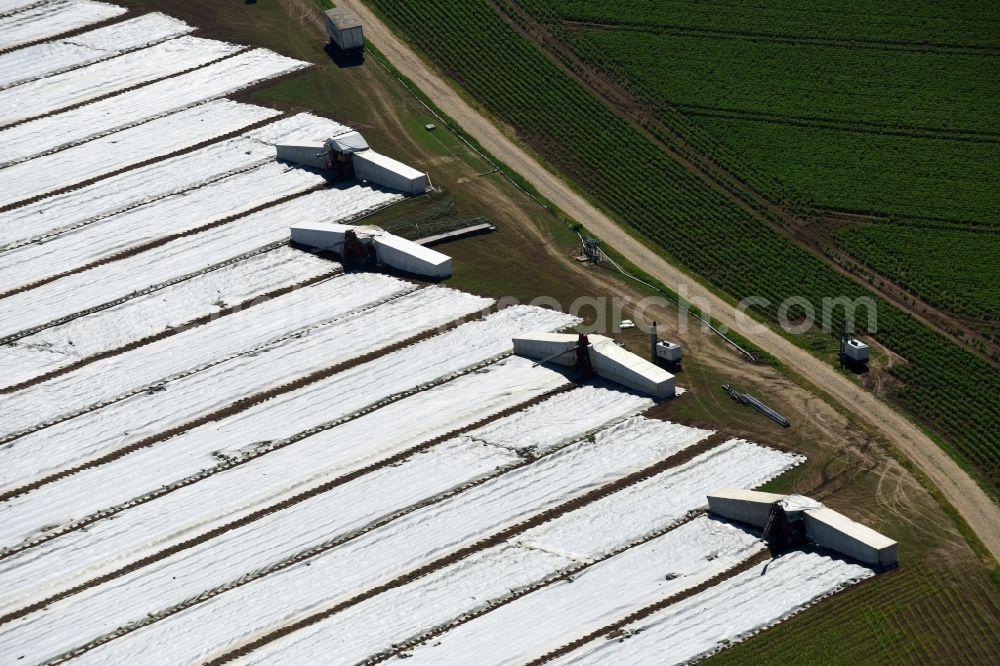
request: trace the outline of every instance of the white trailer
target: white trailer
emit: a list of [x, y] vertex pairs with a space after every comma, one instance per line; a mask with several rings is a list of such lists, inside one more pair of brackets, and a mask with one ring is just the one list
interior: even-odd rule
[[809, 498], [798, 495], [784, 495], [739, 489], [719, 489], [707, 495], [709, 511], [718, 516], [762, 528], [766, 527], [772, 516], [772, 510], [780, 507], [791, 523], [802, 521], [805, 540], [817, 546], [833, 550], [872, 566], [887, 568], [897, 565], [897, 542]]
[[324, 142], [305, 139], [299, 140], [293, 139], [276, 145], [277, 160], [321, 169], [329, 167], [329, 148]]
[[362, 24], [356, 15], [346, 10], [340, 9], [332, 9], [324, 12], [324, 22], [330, 41], [343, 51], [354, 51], [364, 49], [364, 40]]
[[784, 495], [759, 491], [734, 488], [718, 489], [707, 495], [709, 511], [714, 514], [722, 517], [762, 528], [766, 525], [773, 504], [783, 499]]
[[[661, 399], [675, 396], [675, 377], [667, 371], [620, 347], [610, 338], [600, 335], [587, 335], [589, 359], [594, 373], [604, 378]], [[572, 352], [579, 346], [579, 336], [575, 334], [541, 333], [529, 333], [512, 338], [514, 353], [563, 365], [574, 365], [577, 356]]]
[[351, 157], [356, 177], [360, 181], [367, 181], [409, 194], [420, 194], [424, 192], [427, 186], [427, 175], [394, 159], [369, 149], [361, 152], [354, 152]]
[[373, 237], [375, 245], [377, 259], [380, 263], [408, 273], [434, 278], [444, 278], [451, 275], [451, 258], [444, 254], [395, 235], [384, 233]]
[[359, 242], [365, 245], [371, 244], [374, 248], [374, 257], [378, 264], [411, 274], [436, 279], [442, 279], [451, 276], [451, 257], [372, 226], [356, 226], [333, 223], [306, 222], [290, 226], [291, 241], [297, 244], [343, 255], [345, 248], [345, 240], [349, 231], [353, 231]]
[[835, 511], [824, 507], [805, 511], [806, 534], [813, 543], [839, 552], [872, 566], [891, 567], [897, 564], [897, 542], [881, 534], [862, 524], [858, 523]]

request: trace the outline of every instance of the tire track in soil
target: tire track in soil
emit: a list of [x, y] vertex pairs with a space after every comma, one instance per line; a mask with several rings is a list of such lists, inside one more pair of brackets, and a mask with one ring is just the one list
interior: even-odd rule
[[[0, 493], [0, 502], [13, 498], [52, 482], [83, 470], [105, 464], [135, 451], [163, 441], [198, 426], [236, 414], [264, 401], [295, 390], [420, 340], [422, 335], [432, 336], [436, 330], [447, 331], [457, 323], [453, 322], [447, 327], [442, 327], [372, 351], [368, 353], [299, 377], [282, 385], [238, 399], [226, 406], [207, 414], [96, 458], [11, 490]], [[217, 359], [197, 367], [144, 386], [100, 403], [92, 405], [80, 412], [44, 423], [0, 442], [4, 444], [25, 435], [102, 408], [141, 393], [155, 391], [166, 384], [198, 373], [233, 359], [258, 353], [263, 349], [311, 331], [331, 325], [377, 308], [414, 292], [410, 291], [390, 296], [312, 326], [288, 332], [250, 349]], [[0, 549], [0, 560], [8, 555], [9, 551]]]
[[126, 259], [156, 248], [164, 244], [178, 239], [195, 235], [224, 225], [235, 221], [241, 218], [290, 201], [301, 196], [324, 189], [326, 184], [320, 183], [307, 189], [294, 193], [285, 195], [279, 198], [257, 206], [239, 214], [231, 215], [195, 228], [163, 236], [131, 247], [103, 258], [67, 271], [49, 276], [4, 292], [0, 292], [0, 300], [14, 295], [32, 290], [68, 276], [79, 274], [98, 267]]
[[[400, 587], [485, 549], [499, 545], [524, 532], [641, 482], [667, 470], [684, 464], [700, 454], [713, 448], [719, 440], [728, 439], [728, 434], [718, 433], [660, 461], [539, 513], [421, 566], [386, 583], [378, 585], [333, 606], [272, 630], [206, 662], [208, 666], [215, 666], [245, 655], [272, 641], [319, 622], [361, 602], [392, 589]], [[672, 526], [694, 517], [700, 512], [694, 511]], [[422, 642], [431, 636], [423, 634], [414, 643]], [[451, 624], [436, 633], [440, 633], [456, 624]], [[525, 463], [514, 468], [519, 468], [531, 463]], [[564, 572], [559, 577], [569, 575]]]

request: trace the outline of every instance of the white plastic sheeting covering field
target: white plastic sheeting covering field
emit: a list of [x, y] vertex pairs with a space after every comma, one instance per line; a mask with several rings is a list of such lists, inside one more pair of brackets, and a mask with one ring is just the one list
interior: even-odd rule
[[345, 222], [364, 213], [383, 207], [399, 199], [400, 195], [357, 185], [325, 190], [302, 196], [198, 234], [172, 240], [146, 252], [64, 277], [31, 290], [4, 299], [4, 308], [0, 310], [0, 338], [115, 302], [137, 296], [142, 290], [158, 288], [166, 283], [204, 272], [217, 265], [287, 238], [289, 225], [299, 221], [339, 219]]
[[[187, 389], [169, 383], [166, 389], [172, 393], [187, 390], [201, 390], [206, 404], [226, 404], [251, 396], [257, 391], [275, 387], [383, 347], [481, 309], [490, 301], [452, 290], [429, 288], [328, 326], [313, 327], [301, 336], [297, 335], [215, 366], [213, 370], [229, 370], [218, 375], [229, 378], [229, 382], [200, 382]], [[199, 450], [182, 434], [181, 441], [168, 441], [165, 445], [148, 447], [104, 465], [93, 467], [9, 501], [5, 513], [5, 525], [0, 530], [0, 547], [11, 545], [7, 540], [19, 541], [18, 534], [30, 534], [43, 525], [59, 525], [156, 490], [164, 483], [182, 479], [217, 464], [219, 460], [211, 451]], [[366, 335], [373, 323], [392, 316], [399, 324]], [[50, 467], [65, 466], [65, 462], [52, 460]], [[220, 385], [229, 391], [219, 392], [212, 390]], [[266, 367], [260, 368], [257, 359], [263, 359]], [[200, 373], [185, 378], [197, 379]], [[398, 316], [410, 312], [410, 317]]]
[[278, 111], [224, 99], [209, 102], [97, 139], [58, 152], [22, 162], [0, 169], [0, 180], [5, 184], [0, 193], [0, 207], [59, 190], [198, 145], [279, 115]]
[[0, 0], [0, 17], [20, 11], [41, 4], [47, 0]]
[[74, 371], [9, 395], [0, 395], [0, 410], [6, 414], [0, 435], [8, 436], [12, 433], [68, 416], [207, 368], [239, 355], [249, 353], [277, 338], [283, 338], [378, 301], [414, 288], [411, 284], [381, 275], [355, 274], [325, 281], [284, 295], [128, 352], [99, 360]]
[[345, 126], [307, 114], [299, 114], [266, 125], [241, 136], [211, 144], [205, 147], [98, 181], [90, 185], [0, 213], [0, 250], [79, 227], [158, 199], [206, 185], [226, 176], [274, 161], [274, 144], [305, 132], [321, 136], [343, 130]]
[[[492, 520], [498, 513], [478, 519], [483, 502], [480, 490], [491, 485], [492, 481], [430, 506], [417, 510], [331, 550], [282, 571], [238, 587], [84, 655], [84, 659], [119, 659], [123, 654], [156, 653], [167, 663], [178, 663], [200, 659], [233, 642], [317, 608], [334, 604], [381, 582], [390, 580], [432, 555], [415, 549], [434, 541], [442, 554], [497, 529]], [[586, 479], [582, 493], [590, 482], [600, 484], [661, 456], [664, 446], [626, 446], [601, 469], [589, 448], [574, 445], [532, 464], [500, 476], [500, 480], [523, 470], [559, 467], [577, 479]], [[621, 418], [643, 403], [613, 391], [602, 391], [607, 409], [602, 413], [605, 419]], [[586, 433], [589, 426], [597, 426], [599, 415], [583, 412], [574, 427], [542, 443], [548, 451]], [[452, 443], [475, 449], [489, 443], [479, 430]], [[464, 519], [441, 522], [441, 515], [453, 516], [456, 509], [471, 501]], [[544, 490], [550, 501], [557, 502], [560, 494], [573, 494], [569, 488]], [[422, 545], [412, 541], [416, 526], [425, 528]], [[527, 417], [538, 423], [548, 412], [536, 409]], [[566, 404], [561, 401], [550, 406], [557, 411], [565, 410]], [[493, 500], [504, 505], [504, 494], [493, 493]], [[176, 636], [186, 636], [185, 645], [178, 644]], [[505, 439], [501, 426], [492, 430]], [[518, 477], [529, 484], [530, 473]], [[243, 609], [238, 615], [231, 615], [238, 607]]]
[[1, 164], [9, 164], [56, 151], [196, 105], [248, 87], [256, 83], [304, 68], [308, 63], [281, 56], [265, 49], [254, 49], [190, 72], [53, 115], [29, 121], [0, 131], [0, 144], [5, 146]]
[[521, 539], [532, 546], [570, 555], [574, 558], [584, 560], [599, 556], [606, 551], [604, 534], [613, 533], [625, 541], [639, 540], [654, 532], [665, 528], [694, 511], [707, 507], [707, 493], [718, 487], [755, 488], [803, 461], [803, 457], [760, 446], [743, 440], [730, 440], [696, 457], [681, 466], [667, 470], [616, 493], [595, 501], [591, 508], [588, 524], [584, 526], [570, 522], [552, 521], [527, 531]]
[[[350, 128], [327, 118], [320, 117], [307, 113], [299, 113], [294, 116], [263, 126], [247, 133], [248, 138], [272, 146], [284, 140], [308, 138], [321, 141], [326, 138], [347, 132]], [[275, 155], [272, 150], [271, 156]]]
[[[167, 440], [171, 470], [185, 464], [200, 470], [213, 452], [233, 454], [336, 421], [359, 410], [373, 408], [392, 394], [415, 389], [427, 383], [445, 380], [458, 371], [510, 351], [510, 337], [526, 330], [556, 330], [579, 321], [569, 315], [532, 307], [515, 306], [495, 314], [337, 374], [327, 380], [281, 396], [248, 411], [185, 433], [182, 439]], [[248, 465], [241, 465], [115, 515], [113, 520], [104, 520], [0, 560], [0, 586], [16, 598], [15, 590], [42, 590], [66, 576], [86, 576], [102, 561], [165, 547], [167, 541], [183, 540], [185, 531], [235, 519], [253, 509], [247, 505], [249, 488], [267, 489], [255, 466], [277, 454], [268, 454]], [[301, 449], [301, 441], [287, 449], [293, 457]], [[213, 488], [235, 482], [228, 491], [213, 492]], [[648, 405], [648, 400], [632, 397], [632, 404]], [[165, 523], [161, 516], [171, 515], [171, 522]], [[126, 484], [128, 479], [118, 478], [117, 483]], [[213, 499], [206, 503], [204, 492]], [[281, 475], [272, 480], [281, 484]]]
[[[341, 540], [373, 523], [387, 521], [402, 510], [518, 462], [518, 456], [509, 450], [458, 438], [413, 455], [397, 465], [388, 466], [331, 489], [253, 523], [231, 530], [212, 540], [65, 601], [10, 625], [0, 640], [0, 650], [33, 644], [31, 660], [51, 657], [123, 625], [182, 602], [207, 590], [231, 583], [241, 575], [275, 565], [306, 550]], [[470, 407], [495, 412], [519, 399], [529, 399], [545, 388], [554, 388], [565, 381], [558, 373], [514, 359], [483, 373], [474, 373], [395, 404], [391, 420], [364, 417], [341, 427], [337, 447], [376, 448], [388, 440], [410, 447], [468, 422]], [[302, 460], [297, 457], [284, 460], [288, 476], [316, 474], [334, 462], [328, 458]], [[429, 408], [436, 408], [432, 419], [423, 418]], [[142, 596], [132, 593], [136, 587], [146, 590]], [[502, 419], [500, 423], [516, 420], [518, 415]]]
[[81, 68], [18, 85], [0, 92], [0, 125], [6, 125], [26, 119], [51, 113], [102, 96], [199, 67], [235, 53], [244, 47], [218, 41], [185, 36]]
[[[705, 503], [705, 494], [718, 484], [736, 487], [755, 487], [797, 463], [796, 456], [740, 441], [734, 441], [719, 446], [682, 465], [595, 501], [524, 532], [483, 564], [499, 582], [507, 580], [498, 568], [503, 566], [494, 559], [504, 560], [514, 553], [513, 545], [562, 557], [564, 567], [597, 559], [667, 528]], [[363, 642], [363, 650], [385, 650], [392, 642], [412, 639], [440, 624], [447, 624], [487, 601], [491, 593], [484, 589], [481, 594], [466, 586], [454, 599], [451, 615], [434, 615], [436, 621], [422, 627], [403, 623], [409, 634], [387, 625], [381, 646]], [[615, 450], [631, 431], [635, 441], [651, 444], [665, 440], [664, 433], [672, 426], [682, 434], [683, 427], [640, 419], [631, 420], [604, 434], [605, 446]], [[433, 521], [424, 519], [422, 527], [431, 528], [428, 535], [419, 531], [419, 522], [411, 535], [397, 525], [398, 538], [408, 538], [407, 548], [414, 549], [419, 544], [443, 540], [449, 533]], [[531, 469], [534, 465], [505, 475], [465, 494], [471, 495], [492, 490], [494, 499], [483, 498], [483, 503], [505, 505], [512, 501], [510, 491], [500, 486], [506, 478]], [[329, 639], [315, 638], [332, 650], [341, 639], [336, 628], [339, 616], [335, 615], [313, 630]], [[483, 522], [496, 510], [467, 499], [468, 521]], [[355, 550], [364, 545], [363, 537], [342, 547], [346, 551], [354, 551], [355, 558], [375, 557], [385, 564], [380, 551]], [[428, 581], [431, 590], [449, 588], [444, 577]], [[406, 606], [390, 592], [385, 607]], [[535, 484], [548, 487], [560, 482], [538, 477]], [[509, 591], [502, 585], [493, 592], [504, 597]], [[482, 571], [468, 580], [484, 579], [488, 573]], [[408, 516], [398, 522], [404, 526], [408, 521]], [[425, 594], [418, 590], [413, 593], [419, 598]], [[420, 518], [424, 512], [416, 512], [412, 517]], [[546, 575], [558, 575], [557, 568]], [[517, 566], [515, 557], [509, 566]], [[427, 609], [425, 615], [438, 611]], [[356, 636], [348, 640], [362, 640]]]
[[89, 64], [191, 32], [194, 28], [175, 18], [154, 12], [82, 33], [67, 39], [41, 43], [0, 54], [0, 89]]
[[[0, 348], [0, 389], [31, 380], [92, 356], [110, 351], [219, 312], [221, 309], [253, 304], [254, 299], [339, 270], [341, 265], [286, 247], [279, 247], [146, 295], [42, 331]], [[0, 448], [0, 488], [16, 473], [1, 460], [7, 449]]]
[[[440, 640], [413, 649], [417, 660], [504, 663], [529, 660], [716, 576], [763, 547], [739, 528], [695, 515], [715, 486], [757, 487], [802, 458], [734, 439], [692, 457], [674, 457], [712, 432], [635, 416], [654, 404], [648, 397], [600, 384], [569, 389], [566, 375], [510, 355], [512, 335], [567, 329], [580, 319], [556, 311], [519, 305], [482, 316], [493, 300], [371, 273], [332, 276], [340, 265], [284, 246], [291, 223], [354, 220], [401, 197], [348, 183], [328, 187], [318, 174], [274, 162], [274, 144], [294, 138], [321, 141], [349, 128], [306, 113], [265, 124], [279, 112], [217, 98], [308, 65], [264, 50], [190, 37], [185, 23], [155, 13], [84, 32], [81, 27], [125, 11], [89, 0], [0, 0], [0, 49], [72, 30], [76, 36], [0, 53], [0, 183], [0, 285], [1, 388], [29, 384], [0, 397], [0, 511], [0, 614], [23, 612], [0, 629], [0, 653], [29, 663], [70, 656], [92, 663], [185, 663], [213, 658], [318, 612], [346, 608], [251, 653], [246, 661], [362, 661], [441, 630]], [[742, 574], [650, 617], [645, 641], [620, 643], [641, 663], [683, 634], [679, 658], [693, 658], [778, 619], [861, 573], [789, 557], [772, 564], [769, 603], [752, 607], [760, 583]], [[697, 613], [697, 603], [719, 609], [724, 636]], [[600, 639], [579, 651], [584, 660], [612, 646]], [[802, 589], [785, 582], [805, 575], [816, 578]], [[471, 613], [480, 617], [445, 632]]]
[[91, 24], [114, 18], [126, 12], [125, 8], [119, 6], [92, 0], [54, 0], [54, 1], [10, 15], [0, 20], [0, 49], [12, 48], [22, 44], [40, 40], [84, 27]]
[[595, 640], [554, 662], [558, 664], [599, 664], [618, 663], [659, 665], [684, 663], [719, 650], [730, 642], [738, 641], [787, 617], [816, 599], [830, 594], [847, 585], [873, 575], [869, 568], [821, 555], [796, 551], [750, 569], [700, 593], [625, 627], [627, 639]]
[[[335, 653], [346, 663], [359, 663], [434, 628], [447, 626], [468, 614], [485, 611], [509, 598], [519, 585], [531, 587], [550, 580], [556, 581], [453, 629], [417, 650], [415, 663], [448, 664], [524, 664], [638, 609], [709, 580], [765, 548], [757, 538], [740, 529], [701, 517], [684, 526], [579, 572], [571, 572], [577, 562], [560, 554], [509, 544], [494, 547], [406, 585], [380, 594], [310, 627], [269, 644], [236, 663], [300, 664], [321, 662], [323, 654]], [[586, 508], [579, 510], [577, 520], [586, 520]], [[615, 548], [614, 535], [608, 535], [609, 550]], [[534, 564], [531, 571], [524, 568], [525, 562]]]
[[[285, 167], [274, 162], [221, 179], [198, 188], [163, 198], [47, 239], [20, 247], [2, 254], [0, 266], [0, 283], [11, 289], [23, 286], [88, 266], [153, 242], [193, 231], [228, 218], [236, 217], [280, 199], [315, 189], [326, 183], [320, 174]], [[58, 262], [50, 261], [52, 257], [60, 257]]]

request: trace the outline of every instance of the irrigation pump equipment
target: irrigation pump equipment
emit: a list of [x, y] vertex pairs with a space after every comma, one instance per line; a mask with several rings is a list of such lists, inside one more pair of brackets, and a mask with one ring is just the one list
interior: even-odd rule
[[601, 242], [597, 239], [590, 237], [577, 234], [580, 236], [582, 247], [582, 255], [590, 264], [600, 264], [604, 256], [601, 248]]

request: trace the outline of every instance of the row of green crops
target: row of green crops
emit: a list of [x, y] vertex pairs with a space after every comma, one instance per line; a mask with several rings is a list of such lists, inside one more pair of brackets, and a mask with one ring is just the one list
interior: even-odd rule
[[1000, 319], [1000, 279], [995, 278], [1000, 262], [1000, 242], [995, 234], [954, 229], [901, 227], [894, 225], [848, 225], [837, 230], [835, 236], [839, 245], [870, 268], [888, 277], [895, 283], [911, 291], [932, 304], [969, 315], [989, 319]]
[[996, 184], [1000, 178], [1000, 144], [898, 135], [882, 135], [752, 120], [708, 116], [694, 118], [699, 125], [743, 159], [741, 166], [720, 151], [724, 164], [772, 200], [784, 202], [796, 208], [829, 208], [853, 212], [975, 222], [983, 225], [1000, 226], [1000, 199], [996, 195]]
[[[609, 5], [577, 0], [517, 0], [517, 4], [543, 22], [585, 65], [563, 58], [578, 71], [596, 72], [623, 87], [645, 104], [648, 129], [678, 147], [670, 132], [683, 138], [682, 150], [689, 158], [713, 161], [755, 191], [793, 212], [822, 215], [830, 210], [912, 220], [921, 227], [934, 220], [983, 227], [1000, 227], [1000, 201], [995, 192], [1000, 176], [1000, 95], [998, 17], [982, 15], [980, 6], [911, 3], [894, 18], [907, 30], [932, 27], [989, 48], [888, 48], [884, 41], [901, 41], [893, 26], [886, 24], [879, 44], [864, 42], [872, 23], [887, 18], [889, 7], [838, 2], [837, 39], [816, 41], [815, 29], [800, 19], [807, 16], [816, 23], [829, 7], [814, 4], [756, 3], [745, 11], [759, 11], [785, 38], [768, 37], [764, 25], [750, 19], [742, 32], [725, 22], [742, 11], [725, 3], [650, 3], [640, 0]], [[940, 274], [916, 275], [921, 264], [913, 264], [903, 285], [937, 307], [962, 314], [986, 310], [958, 292], [943, 295], [941, 288], [926, 288], [940, 281]], [[904, 233], [885, 232], [880, 238], [887, 253], [906, 254], [908, 241]], [[975, 249], [990, 257], [1000, 251], [1000, 236], [977, 237]], [[991, 263], [982, 260], [971, 267], [981, 281], [993, 281]], [[869, 254], [854, 257], [876, 268]], [[934, 42], [930, 31], [922, 36], [923, 43]]]
[[847, 122], [879, 126], [995, 132], [1000, 94], [1000, 79], [992, 73], [999, 58], [994, 54], [977, 54], [909, 51], [886, 52], [873, 49], [807, 44], [781, 43], [699, 35], [669, 35], [629, 30], [575, 30], [570, 33], [574, 50], [603, 68], [605, 61], [620, 66], [637, 85], [637, 92], [649, 101], [662, 101], [681, 109], [707, 109], [819, 121]]
[[[483, 0], [372, 0], [372, 4], [422, 52], [434, 60], [489, 110], [599, 201], [614, 217], [657, 244], [665, 254], [738, 299], [751, 295], [768, 297], [772, 304], [759, 309], [763, 317], [774, 318], [779, 303], [790, 295], [802, 295], [818, 305], [824, 297], [861, 297], [868, 293], [757, 220], [690, 173], [565, 74]], [[906, 384], [904, 398], [920, 420], [946, 437], [955, 451], [994, 485], [1000, 480], [1000, 376], [985, 362], [953, 345], [892, 306], [878, 304], [878, 339], [910, 361], [897, 371]]]
[[[763, 42], [708, 36], [657, 35], [634, 31], [567, 31], [573, 51], [597, 70], [621, 84], [650, 106], [657, 118], [709, 154], [717, 156], [726, 168], [772, 199], [799, 206], [958, 220], [1000, 220], [995, 184], [1000, 176], [1000, 135], [996, 134], [1000, 96], [1000, 79], [994, 73], [1000, 56], [989, 54], [920, 53]], [[691, 131], [690, 124], [677, 125], [677, 116], [687, 116], [730, 150], [721, 151]]]
[[972, 0], [948, 0], [933, 3], [910, 0], [885, 0], [878, 2], [859, 0], [761, 0], [749, 3], [736, 0], [574, 0], [518, 0], [542, 18], [621, 26], [718, 32], [762, 38], [769, 35], [843, 41], [862, 40], [884, 44], [947, 45], [995, 48], [1000, 41], [1000, 19], [991, 3]]

